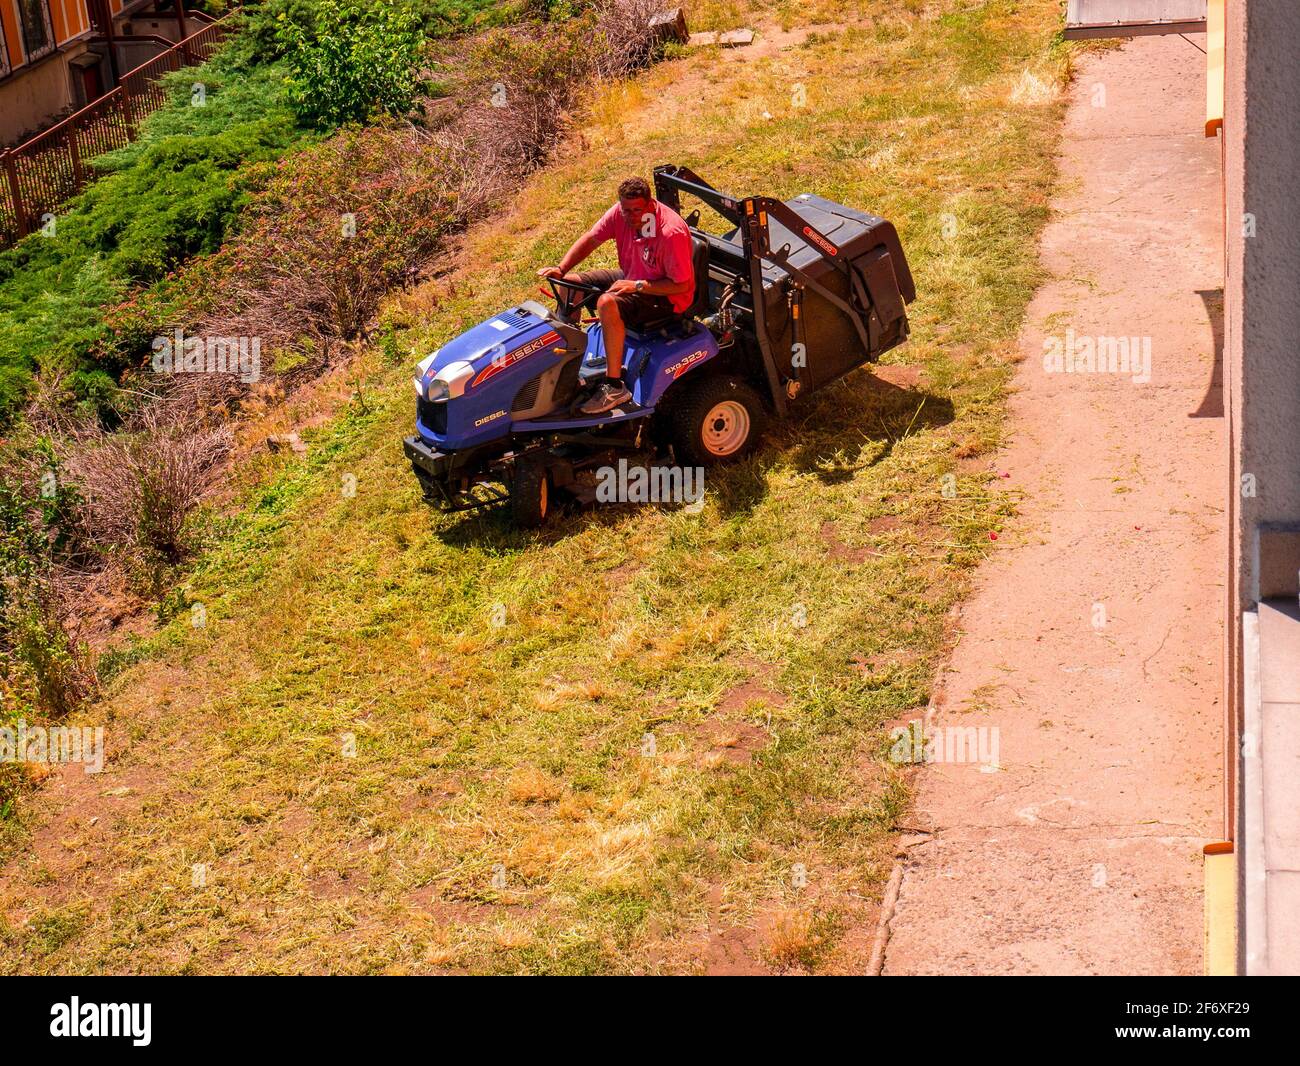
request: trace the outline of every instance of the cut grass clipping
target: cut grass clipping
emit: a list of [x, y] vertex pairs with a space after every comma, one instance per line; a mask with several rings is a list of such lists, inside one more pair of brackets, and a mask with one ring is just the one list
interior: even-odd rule
[[386, 312], [408, 363], [487, 314], [534, 294], [534, 275], [610, 202], [619, 178], [678, 161], [734, 193], [817, 194], [881, 214], [898, 224], [919, 287], [911, 338], [875, 376], [863, 371], [810, 399], [753, 460], [709, 476], [704, 509], [606, 507], [563, 517], [540, 535], [514, 532], [499, 515], [438, 517], [422, 505], [399, 446], [412, 421], [408, 368], [372, 351], [357, 364], [360, 398], [247, 490], [247, 506], [219, 531], [184, 594], [206, 623], [187, 610], [128, 656], [104, 708], [114, 760], [74, 804], [12, 853], [3, 887], [3, 967], [18, 971], [253, 971], [594, 973], [738, 971], [862, 972], [895, 834], [909, 799], [906, 771], [888, 762], [889, 725], [924, 708], [954, 605], [1007, 511], [987, 484], [1021, 317], [1036, 282], [1036, 238], [1047, 214], [1065, 59], [1054, 47], [1057, 1], [865, 3], [848, 28], [785, 9], [749, 52], [692, 51], [593, 101], [581, 148], [529, 182], [498, 222], [472, 232], [457, 270], [393, 301]]

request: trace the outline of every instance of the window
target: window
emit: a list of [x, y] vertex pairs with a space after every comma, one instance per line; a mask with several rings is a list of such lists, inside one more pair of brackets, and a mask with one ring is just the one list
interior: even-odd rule
[[28, 62], [35, 60], [53, 51], [55, 43], [48, 0], [17, 0], [17, 6], [20, 18], [24, 48]]
[[0, 78], [8, 75], [11, 71], [8, 48], [8, 43], [4, 29], [3, 22], [0, 22]]

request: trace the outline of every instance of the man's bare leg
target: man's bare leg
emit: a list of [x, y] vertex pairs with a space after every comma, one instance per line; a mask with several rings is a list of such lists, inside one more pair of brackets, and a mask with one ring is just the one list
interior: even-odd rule
[[623, 354], [625, 338], [625, 327], [620, 314], [616, 297], [607, 293], [599, 297], [597, 303], [597, 311], [602, 330], [606, 355], [606, 376], [616, 385], [621, 383]]
[[622, 368], [625, 327], [618, 308], [617, 297], [606, 292], [597, 299], [597, 314], [601, 324], [606, 356], [606, 380], [579, 409], [582, 413], [590, 415], [603, 414], [628, 401], [630, 397], [622, 381]]

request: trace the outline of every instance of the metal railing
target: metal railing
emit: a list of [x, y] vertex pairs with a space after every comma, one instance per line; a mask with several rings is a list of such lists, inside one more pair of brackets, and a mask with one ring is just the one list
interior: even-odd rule
[[78, 192], [95, 176], [89, 162], [101, 154], [124, 146], [136, 138], [140, 121], [165, 103], [168, 96], [158, 81], [164, 74], [206, 61], [215, 52], [230, 28], [229, 15], [214, 21], [122, 76], [116, 87], [52, 127], [0, 155], [0, 248], [8, 247], [41, 226], [42, 220]]

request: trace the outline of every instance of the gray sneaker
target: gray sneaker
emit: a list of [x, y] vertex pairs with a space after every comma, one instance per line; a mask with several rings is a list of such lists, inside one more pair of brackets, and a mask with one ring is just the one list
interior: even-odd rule
[[599, 415], [610, 411], [632, 400], [632, 395], [620, 381], [607, 381], [598, 388], [594, 394], [579, 407], [579, 412], [584, 415]]

